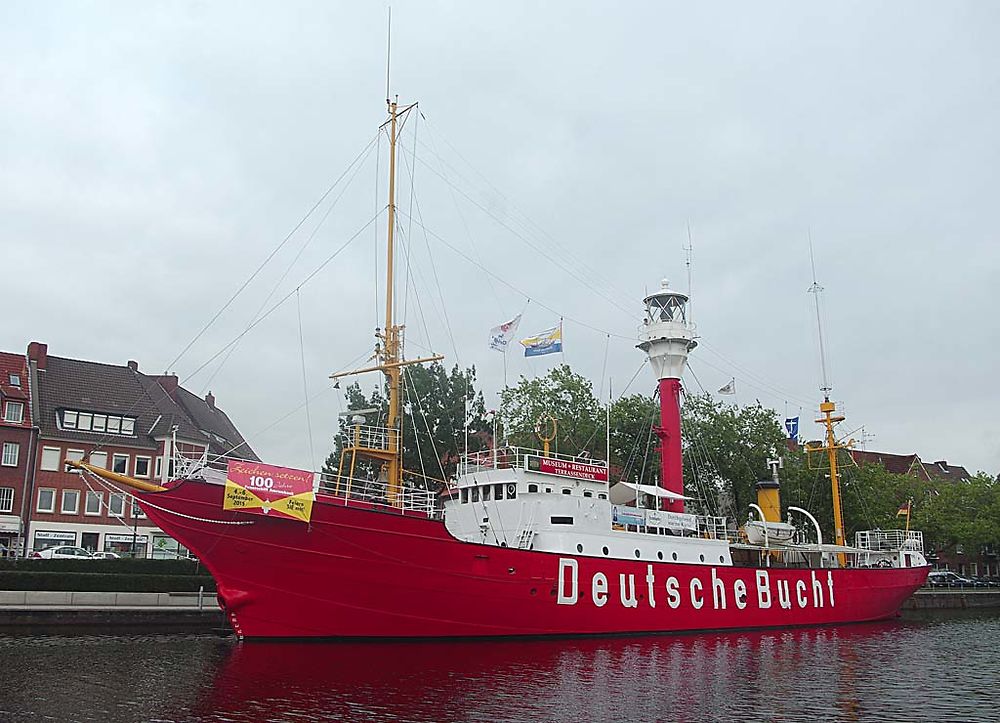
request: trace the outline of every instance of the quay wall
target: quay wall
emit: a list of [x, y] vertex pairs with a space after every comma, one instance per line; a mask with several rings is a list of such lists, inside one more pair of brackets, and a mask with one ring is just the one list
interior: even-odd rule
[[979, 609], [1000, 608], [1000, 589], [964, 589], [932, 590], [921, 589], [914, 593], [903, 605], [903, 610]]

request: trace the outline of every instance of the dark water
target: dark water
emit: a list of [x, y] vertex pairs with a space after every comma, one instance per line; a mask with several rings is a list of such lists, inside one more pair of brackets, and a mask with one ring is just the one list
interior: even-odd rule
[[940, 615], [922, 618], [910, 617], [890, 623], [819, 629], [623, 639], [383, 644], [244, 644], [207, 636], [0, 637], [0, 721], [368, 721], [638, 721], [991, 720], [1000, 720], [1000, 615]]

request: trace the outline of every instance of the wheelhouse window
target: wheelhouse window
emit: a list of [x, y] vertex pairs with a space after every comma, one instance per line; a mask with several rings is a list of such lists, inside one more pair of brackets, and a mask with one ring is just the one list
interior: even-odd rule
[[494, 500], [504, 500], [504, 486], [502, 483], [494, 484]]
[[571, 516], [550, 516], [550, 523], [554, 525], [574, 525], [574, 518]]
[[529, 493], [539, 492], [538, 491], [538, 485], [533, 483], [529, 484], [527, 489]]
[[461, 488], [461, 503], [465, 504], [469, 502], [469, 488]]
[[4, 421], [12, 423], [21, 423], [23, 420], [23, 416], [24, 406], [22, 402], [7, 401], [5, 406], [4, 415]]
[[478, 486], [471, 488], [471, 501], [474, 503], [479, 502], [480, 498], [480, 491]]
[[606, 500], [608, 498], [606, 493], [599, 493], [598, 496], [599, 500], [600, 499]]
[[490, 485], [486, 485], [482, 487], [482, 501], [491, 501], [492, 486]]

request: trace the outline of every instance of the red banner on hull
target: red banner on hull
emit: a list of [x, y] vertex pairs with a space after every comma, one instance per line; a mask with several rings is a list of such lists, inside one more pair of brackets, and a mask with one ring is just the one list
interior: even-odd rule
[[316, 475], [310, 472], [252, 462], [230, 461], [228, 465], [225, 496], [223, 502], [223, 509], [235, 509], [255, 514], [272, 515], [306, 522], [310, 520], [316, 489]]

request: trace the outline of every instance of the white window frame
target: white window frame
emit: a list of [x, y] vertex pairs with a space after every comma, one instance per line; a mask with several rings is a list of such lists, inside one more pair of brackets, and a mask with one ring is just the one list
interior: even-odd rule
[[0, 458], [0, 466], [11, 467], [17, 467], [19, 460], [19, 453], [20, 447], [19, 443], [6, 441], [2, 445], [2, 458]]
[[[66, 488], [68, 489], [63, 489], [60, 508], [60, 514], [79, 514], [80, 490]], [[72, 510], [67, 509], [66, 503], [68, 495], [71, 495], [75, 493], [75, 504]]]
[[[112, 461], [110, 470], [119, 474], [128, 474], [129, 464], [131, 460], [131, 455], [123, 453], [114, 453], [112, 456]], [[117, 462], [124, 457], [124, 465], [123, 469], [119, 470], [116, 468], [118, 467]]]
[[[82, 461], [85, 455], [85, 450], [81, 449], [73, 449], [71, 448], [66, 450], [66, 459], [74, 461]], [[72, 474], [81, 474], [80, 470], [76, 469], [66, 470]]]
[[9, 373], [9, 385], [16, 387], [21, 387], [21, 378], [19, 374], [13, 373]]
[[155, 458], [154, 469], [154, 479], [162, 479], [162, 472], [163, 456], [158, 456]]
[[[125, 495], [121, 493], [112, 493], [109, 495], [108, 508], [108, 517], [125, 517]], [[115, 512], [115, 507], [120, 507], [120, 511]]]
[[[62, 447], [43, 447], [42, 449], [40, 469], [44, 471], [59, 471], [59, 468], [62, 457]], [[55, 452], [55, 461], [53, 466], [51, 462], [51, 453]], [[49, 460], [47, 462], [46, 458], [47, 452], [49, 456]]]
[[92, 452], [89, 457], [92, 465], [106, 469], [107, 469], [107, 452]]
[[136, 519], [143, 519], [147, 517], [141, 508], [137, 503], [135, 496], [128, 496], [131, 503], [131, 507], [132, 517]]
[[[56, 492], [58, 491], [54, 488], [40, 487], [38, 491], [38, 496], [36, 504], [36, 512], [52, 514], [55, 510]], [[42, 492], [47, 492], [51, 493], [51, 504], [49, 508], [42, 507]]]
[[[5, 403], [4, 416], [4, 421], [10, 423], [22, 423], [24, 418], [24, 406], [23, 402], [15, 401], [8, 401]], [[12, 416], [12, 409], [19, 410], [16, 418]]]
[[[103, 492], [87, 490], [85, 496], [84, 516], [100, 516], [102, 512], [103, 502]], [[90, 511], [90, 504], [91, 500], [96, 500], [97, 504], [97, 508], [96, 511]]]
[[0, 513], [11, 513], [13, 510], [14, 495], [15, 491], [13, 487], [0, 487]]
[[[138, 478], [149, 479], [152, 466], [152, 456], [146, 456], [136, 455], [133, 462], [134, 476]], [[146, 464], [146, 471], [144, 474], [140, 474], [139, 469], [139, 460], [145, 460]]]

